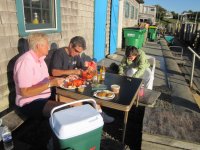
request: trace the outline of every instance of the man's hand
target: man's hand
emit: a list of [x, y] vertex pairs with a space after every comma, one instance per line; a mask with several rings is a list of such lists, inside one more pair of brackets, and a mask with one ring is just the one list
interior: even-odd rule
[[65, 78], [54, 78], [49, 80], [50, 84], [50, 87], [57, 86], [61, 86], [64, 82]]
[[82, 75], [82, 71], [84, 70], [81, 69], [75, 69], [74, 71], [73, 69], [73, 74], [78, 75]]

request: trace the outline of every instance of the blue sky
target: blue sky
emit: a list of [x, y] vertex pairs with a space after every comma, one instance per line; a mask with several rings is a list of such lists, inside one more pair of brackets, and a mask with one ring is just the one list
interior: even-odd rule
[[181, 13], [184, 11], [192, 10], [193, 11], [200, 11], [200, 0], [144, 0], [144, 4], [147, 5], [159, 5], [166, 9], [168, 11], [173, 11], [180, 14]]

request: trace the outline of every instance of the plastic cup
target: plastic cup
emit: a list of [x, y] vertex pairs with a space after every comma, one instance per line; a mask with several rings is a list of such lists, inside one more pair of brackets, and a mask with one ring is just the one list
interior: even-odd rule
[[110, 86], [112, 87], [111, 88], [112, 92], [115, 92], [113, 93], [118, 94], [120, 90], [120, 86], [115, 84]]
[[142, 97], [144, 96], [144, 84], [142, 84], [139, 91], [139, 96]]
[[85, 86], [82, 86], [78, 87], [78, 92], [83, 93], [84, 92]]

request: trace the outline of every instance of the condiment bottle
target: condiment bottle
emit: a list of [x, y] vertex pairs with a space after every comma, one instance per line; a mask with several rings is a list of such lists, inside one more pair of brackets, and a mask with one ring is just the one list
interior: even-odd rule
[[105, 78], [105, 74], [106, 70], [104, 65], [102, 65], [100, 69], [100, 78], [101, 82], [104, 82]]
[[94, 84], [98, 84], [98, 73], [97, 68], [94, 72], [93, 81]]
[[38, 15], [35, 11], [34, 16], [34, 18], [32, 22], [34, 24], [39, 24]]

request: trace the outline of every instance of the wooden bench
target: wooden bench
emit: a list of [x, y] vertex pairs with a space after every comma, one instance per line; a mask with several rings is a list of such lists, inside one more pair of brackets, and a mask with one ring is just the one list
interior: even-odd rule
[[[23, 124], [28, 118], [26, 117], [18, 111], [16, 109], [8, 108], [12, 110], [7, 111], [9, 112], [4, 112], [4, 113], [1, 118], [2, 118], [3, 122], [3, 126], [4, 125], [8, 126], [11, 131], [13, 131]], [[50, 50], [49, 51], [49, 52], [46, 58], [45, 57], [45, 61], [49, 69], [50, 72], [51, 59], [54, 54], [54, 53], [56, 49], [52, 49]], [[14, 82], [13, 83], [14, 85]]]
[[12, 131], [14, 131], [16, 129], [25, 122], [28, 118], [16, 110], [13, 110], [11, 111], [2, 117], [3, 123], [3, 125], [5, 125]]

